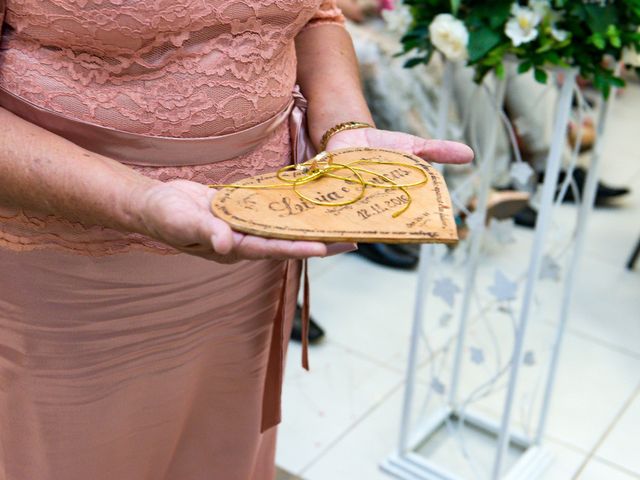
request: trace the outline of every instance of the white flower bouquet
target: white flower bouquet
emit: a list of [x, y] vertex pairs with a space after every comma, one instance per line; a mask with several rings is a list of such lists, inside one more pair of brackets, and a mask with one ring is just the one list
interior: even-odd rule
[[614, 74], [611, 60], [631, 63], [629, 59], [636, 59], [640, 48], [640, 0], [531, 0], [527, 2], [508, 0], [496, 0], [489, 2], [478, 0], [405, 0], [398, 8], [406, 10], [405, 15], [412, 18], [402, 40], [404, 53], [415, 53], [405, 64], [409, 67], [422, 63], [428, 63], [434, 51], [438, 51], [451, 61], [465, 61], [476, 68], [476, 80], [480, 80], [489, 72], [493, 71], [500, 77], [504, 71], [503, 61], [508, 57], [517, 58], [520, 73], [533, 69], [536, 79], [546, 83], [548, 67], [576, 67], [582, 77], [593, 82], [594, 86], [607, 97], [612, 86], [622, 86], [625, 82]]

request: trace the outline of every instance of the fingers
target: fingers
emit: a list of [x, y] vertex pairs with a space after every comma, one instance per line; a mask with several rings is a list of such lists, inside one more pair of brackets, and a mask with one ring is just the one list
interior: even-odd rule
[[238, 234], [233, 232], [234, 246], [232, 251], [222, 255], [217, 251], [203, 251], [202, 246], [195, 248], [184, 248], [183, 251], [215, 262], [227, 264], [235, 263], [241, 260], [254, 260], [273, 259], [277, 260], [294, 259], [304, 259], [312, 257], [321, 257], [330, 256], [357, 250], [357, 245], [353, 243], [336, 243], [326, 244], [319, 242], [268, 239], [254, 236]]
[[370, 146], [381, 148], [387, 148], [403, 150], [408, 149], [414, 154], [428, 161], [433, 162], [447, 164], [465, 164], [471, 162], [474, 157], [473, 150], [468, 146], [459, 142], [440, 140], [429, 140], [409, 134], [401, 132], [393, 132], [378, 130], [365, 131]]
[[468, 146], [462, 143], [450, 141], [438, 140], [428, 140], [417, 137], [414, 137], [414, 154], [428, 161], [445, 164], [465, 164], [471, 162], [474, 157], [473, 150]]
[[243, 237], [239, 243], [235, 245], [234, 252], [239, 257], [252, 260], [271, 258], [276, 259], [302, 259], [312, 257], [321, 257], [327, 255], [327, 246], [319, 242], [296, 241], [269, 239], [248, 235]]
[[227, 223], [215, 217], [209, 218], [210, 230], [211, 232], [209, 237], [213, 248], [215, 252], [221, 255], [227, 255], [232, 251], [234, 244], [232, 231]]
[[329, 143], [329, 150], [348, 147], [363, 146], [374, 148], [390, 149], [410, 152], [428, 161], [433, 162], [451, 164], [463, 164], [471, 162], [474, 157], [472, 149], [466, 145], [458, 142], [438, 140], [429, 140], [406, 133], [374, 129], [359, 129], [357, 130], [347, 130], [334, 135]]
[[[231, 253], [234, 246], [233, 233], [229, 225], [225, 222], [217, 218], [205, 213], [193, 217], [191, 226], [195, 227], [195, 233], [188, 237], [194, 242], [187, 245], [183, 245], [180, 247], [183, 251], [197, 255], [200, 255], [212, 252], [219, 255], [227, 255]], [[179, 236], [181, 232], [177, 231], [174, 235]]]
[[[232, 251], [234, 244], [234, 233], [228, 224], [225, 222], [212, 215], [207, 217], [210, 231], [208, 232], [211, 244], [215, 252], [221, 255], [227, 255]], [[217, 192], [217, 190], [209, 188], [207, 192], [208, 204], [210, 207]]]
[[242, 260], [254, 260], [273, 259], [277, 260], [296, 259], [304, 259], [312, 257], [322, 257], [354, 250], [358, 247], [354, 244], [346, 243], [325, 244], [320, 242], [296, 241], [269, 239], [232, 232], [229, 228], [231, 249], [224, 253], [220, 252], [220, 239], [227, 240], [226, 234], [221, 235], [221, 232], [217, 232], [217, 236], [212, 236], [211, 241], [215, 250], [208, 249], [205, 245], [197, 245], [181, 248], [185, 252], [209, 260], [225, 264], [235, 263]]

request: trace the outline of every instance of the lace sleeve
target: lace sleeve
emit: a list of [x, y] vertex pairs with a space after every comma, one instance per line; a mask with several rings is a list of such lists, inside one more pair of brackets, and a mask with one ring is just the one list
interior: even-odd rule
[[305, 26], [303, 30], [313, 27], [327, 24], [344, 25], [345, 20], [343, 15], [337, 4], [337, 0], [322, 0], [317, 12]]

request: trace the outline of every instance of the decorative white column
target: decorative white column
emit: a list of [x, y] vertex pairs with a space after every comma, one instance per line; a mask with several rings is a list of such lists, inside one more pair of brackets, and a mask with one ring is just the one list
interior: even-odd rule
[[[481, 182], [477, 200], [475, 228], [471, 234], [468, 259], [465, 268], [465, 282], [455, 344], [450, 386], [446, 404], [417, 425], [412, 421], [411, 414], [416, 395], [416, 375], [419, 353], [419, 341], [427, 309], [430, 277], [437, 261], [434, 256], [434, 246], [423, 246], [421, 250], [421, 263], [419, 268], [402, 415], [398, 448], [382, 465], [382, 469], [400, 479], [435, 480], [464, 480], [444, 467], [418, 454], [414, 449], [429, 439], [444, 426], [460, 421], [486, 433], [495, 440], [495, 455], [489, 478], [493, 480], [519, 480], [539, 478], [550, 462], [550, 455], [541, 445], [561, 347], [577, 266], [583, 246], [586, 224], [597, 186], [597, 170], [601, 149], [601, 142], [608, 106], [603, 107], [599, 124], [598, 137], [579, 218], [576, 244], [563, 287], [563, 301], [549, 368], [543, 383], [545, 387], [538, 426], [533, 435], [529, 436], [514, 432], [513, 421], [514, 403], [524, 357], [524, 347], [531, 316], [533, 300], [539, 276], [552, 213], [571, 110], [576, 74], [575, 70], [563, 70], [564, 80], [556, 105], [553, 137], [546, 164], [545, 176], [533, 245], [530, 252], [524, 291], [516, 324], [513, 351], [507, 366], [507, 383], [502, 415], [499, 421], [465, 410], [465, 399], [459, 398], [463, 359], [468, 324], [483, 238], [488, 196], [493, 169], [497, 129], [501, 126], [500, 113], [505, 93], [505, 80], [497, 80], [494, 95], [496, 107], [496, 115], [486, 149], [480, 156]], [[444, 138], [451, 91], [451, 65], [447, 65], [439, 112], [438, 138]], [[506, 451], [513, 443], [522, 453], [517, 461], [505, 472]]]
[[495, 92], [494, 91], [496, 111], [494, 118], [490, 120], [492, 124], [485, 153], [481, 151], [480, 166], [482, 170], [481, 183], [477, 196], [477, 207], [474, 213], [477, 217], [477, 225], [471, 232], [471, 244], [463, 294], [463, 303], [460, 318], [449, 398], [449, 403], [454, 409], [457, 402], [457, 396], [462, 366], [462, 359], [473, 292], [475, 288], [479, 259], [486, 222], [487, 205], [490, 189], [496, 151], [497, 132], [501, 124], [501, 117], [500, 112], [503, 106], [506, 89], [505, 79], [496, 79]]
[[[583, 252], [589, 218], [595, 203], [600, 167], [607, 123], [611, 112], [612, 101], [616, 97], [617, 89], [613, 89], [608, 99], [603, 100], [600, 110], [597, 125], [596, 137], [579, 212], [575, 237], [575, 245], [569, 261], [564, 283], [561, 309], [559, 315], [559, 321], [553, 347], [537, 431], [536, 443], [541, 443], [546, 429], [549, 408], [555, 383], [561, 349], [572, 301], [573, 293], [580, 260]], [[616, 70], [616, 76], [620, 73], [620, 65]]]
[[[409, 432], [411, 424], [411, 414], [413, 403], [420, 333], [422, 326], [424, 315], [427, 288], [435, 257], [434, 245], [422, 244], [420, 251], [420, 258], [414, 308], [414, 313], [411, 334], [407, 369], [406, 374], [406, 384], [400, 428], [398, 454], [402, 455], [408, 450]], [[445, 60], [442, 89], [438, 107], [438, 122], [435, 138], [441, 139], [446, 137], [449, 109], [452, 92], [453, 70], [455, 65]]]
[[514, 400], [524, 353], [524, 343], [530, 318], [533, 297], [539, 276], [541, 263], [544, 252], [544, 246], [551, 217], [561, 163], [570, 117], [572, 98], [577, 71], [567, 69], [557, 104], [557, 109], [552, 142], [547, 160], [541, 203], [538, 215], [534, 240], [530, 259], [526, 285], [516, 336], [506, 397], [498, 442], [498, 447], [492, 476], [493, 480], [501, 478], [504, 457], [511, 435], [511, 425]]

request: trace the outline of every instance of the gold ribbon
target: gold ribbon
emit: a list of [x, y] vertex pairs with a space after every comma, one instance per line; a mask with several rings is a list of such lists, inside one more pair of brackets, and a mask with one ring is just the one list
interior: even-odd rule
[[[215, 184], [207, 185], [212, 188], [267, 189], [290, 188], [304, 201], [320, 206], [337, 207], [354, 204], [364, 198], [368, 187], [400, 190], [407, 196], [408, 202], [400, 209], [391, 215], [394, 219], [406, 211], [412, 203], [412, 198], [408, 188], [425, 185], [429, 178], [426, 171], [419, 166], [401, 162], [385, 161], [363, 158], [347, 164], [333, 162], [333, 154], [323, 151], [306, 162], [283, 167], [276, 172], [276, 177], [283, 183], [266, 185], [248, 184]], [[358, 194], [353, 198], [337, 202], [320, 201], [307, 196], [299, 190], [300, 186], [319, 181], [324, 178], [331, 178], [341, 180], [347, 183], [361, 185]], [[423, 178], [416, 182], [400, 184], [383, 174], [370, 169], [372, 165], [385, 165], [406, 167], [419, 172]], [[346, 170], [353, 175], [349, 177], [337, 173]], [[366, 175], [373, 177], [376, 181], [365, 179]]]

